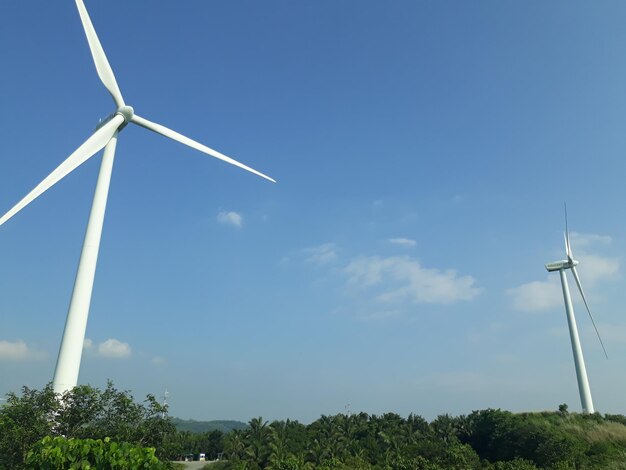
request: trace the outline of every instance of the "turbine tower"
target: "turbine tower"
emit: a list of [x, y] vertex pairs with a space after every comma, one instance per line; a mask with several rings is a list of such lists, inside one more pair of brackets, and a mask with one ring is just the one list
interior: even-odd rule
[[565, 207], [565, 214], [566, 230], [564, 235], [565, 241], [565, 246], [567, 259], [546, 264], [545, 267], [549, 272], [558, 271], [560, 276], [573, 354], [579, 391], [583, 413], [594, 413], [595, 411], [593, 403], [577, 326], [566, 274], [566, 270], [571, 270], [577, 286], [605, 355], [608, 359], [607, 353], [586, 300], [576, 268], [579, 263], [573, 256], [570, 244], [567, 223], [567, 212]]
[[135, 124], [255, 174], [270, 181], [275, 182], [272, 178], [237, 161], [164, 126], [148, 120], [134, 113], [133, 108], [125, 103], [112, 70], [82, 0], [75, 0], [99, 78], [114, 100], [117, 109], [98, 125], [94, 133], [73, 153], [18, 203], [0, 218], [0, 226], [6, 222], [35, 199], [87, 160], [104, 148], [102, 160], [76, 277], [56, 366], [53, 381], [54, 392], [62, 393], [75, 387], [77, 383], [96, 267], [107, 199], [118, 134], [129, 123]]

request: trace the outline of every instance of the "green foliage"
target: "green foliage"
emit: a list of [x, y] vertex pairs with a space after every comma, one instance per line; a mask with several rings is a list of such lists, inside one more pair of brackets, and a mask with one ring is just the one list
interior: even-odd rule
[[406, 419], [392, 413], [379, 416], [368, 414], [324, 416], [307, 426], [293, 421], [276, 421], [268, 424], [258, 417], [251, 421], [247, 430], [234, 432], [225, 436], [224, 442], [226, 455], [229, 461], [224, 468], [233, 469], [374, 470], [483, 470], [516, 470], [615, 469], [626, 468], [626, 428], [617, 417], [605, 418], [600, 415], [581, 415], [564, 411], [516, 414], [501, 410], [487, 409], [464, 416], [441, 415], [429, 423], [419, 416], [411, 415]]
[[[21, 395], [9, 394], [6, 405], [0, 408], [0, 470], [31, 468], [163, 468], [157, 461], [179, 460], [183, 455], [205, 453], [208, 459], [227, 459], [206, 466], [215, 470], [509, 470], [559, 470], [626, 469], [626, 418], [622, 415], [583, 415], [569, 412], [564, 404], [556, 412], [518, 413], [489, 409], [458, 417], [442, 414], [430, 423], [415, 414], [404, 418], [392, 412], [381, 415], [356, 414], [324, 416], [308, 425], [291, 420], [268, 422], [258, 417], [236, 430], [226, 433], [217, 430], [199, 433], [176, 431], [169, 418], [164, 418], [166, 409], [150, 395], [140, 404], [127, 392], [117, 391], [110, 382], [104, 390], [80, 385], [60, 398], [48, 387], [40, 391], [23, 388]], [[131, 467], [122, 467], [122, 462], [133, 462]]]
[[174, 433], [175, 429], [169, 420], [163, 417], [166, 408], [157, 402], [153, 395], [148, 395], [143, 403], [135, 402], [129, 391], [118, 391], [110, 381], [104, 391], [87, 385], [83, 386], [78, 386], [64, 394], [60, 400], [61, 405], [56, 419], [57, 425], [56, 430], [57, 434], [69, 437], [103, 439], [108, 436], [115, 436], [115, 440], [134, 443], [141, 446], [162, 447], [165, 436]]
[[151, 448], [135, 446], [127, 443], [118, 443], [106, 438], [102, 440], [57, 437], [53, 438], [47, 436], [33, 446], [26, 459], [27, 468], [46, 470], [81, 469], [110, 470], [141, 469], [141, 468], [158, 470], [169, 468], [155, 457], [155, 449]]
[[626, 416], [617, 414], [619, 415], [606, 414], [605, 416], [605, 420], [616, 422], [626, 426]]
[[219, 461], [217, 462], [209, 463], [202, 467], [203, 470], [228, 470], [233, 468], [232, 463], [227, 461]]
[[60, 407], [58, 400], [50, 385], [40, 391], [23, 387], [21, 397], [14, 393], [7, 394], [6, 404], [0, 408], [0, 468], [13, 468], [23, 463], [28, 452], [33, 444], [45, 436], [53, 433], [53, 418]]
[[511, 461], [499, 462], [495, 463], [492, 468], [494, 470], [536, 470], [539, 468], [531, 461], [517, 458]]
[[185, 431], [169, 434], [163, 444], [163, 453], [170, 459], [178, 459], [185, 455], [192, 454], [196, 455], [202, 452], [206, 454], [207, 459], [214, 460], [224, 451], [224, 434], [219, 431], [215, 430], [210, 432], [196, 433]]
[[167, 454], [167, 445], [175, 431], [169, 420], [163, 417], [166, 409], [150, 394], [142, 404], [135, 402], [129, 392], [118, 390], [109, 382], [105, 390], [101, 390], [88, 386], [79, 386], [61, 396], [55, 394], [50, 385], [39, 391], [23, 387], [21, 395], [9, 393], [6, 404], [0, 408], [0, 469], [16, 469], [23, 468], [28, 453], [35, 444], [46, 436], [51, 438], [63, 436], [69, 438], [104, 440], [110, 438], [117, 442], [127, 442], [135, 446], [156, 448], [158, 457]]

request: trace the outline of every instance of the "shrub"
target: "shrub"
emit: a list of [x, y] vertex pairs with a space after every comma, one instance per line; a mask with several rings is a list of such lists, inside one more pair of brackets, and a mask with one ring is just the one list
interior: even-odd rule
[[46, 470], [80, 469], [109, 470], [139, 469], [143, 468], [156, 470], [169, 468], [165, 464], [161, 463], [155, 455], [155, 449], [151, 448], [135, 446], [127, 443], [118, 443], [106, 438], [102, 440], [57, 437], [53, 438], [47, 436], [35, 444], [27, 456], [26, 463], [27, 468]]

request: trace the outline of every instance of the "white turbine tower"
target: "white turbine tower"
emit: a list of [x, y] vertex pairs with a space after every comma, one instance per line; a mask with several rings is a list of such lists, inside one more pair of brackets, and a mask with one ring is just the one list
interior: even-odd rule
[[579, 277], [576, 268], [579, 263], [573, 257], [569, 238], [569, 234], [567, 224], [567, 212], [565, 207], [566, 230], [564, 235], [567, 260], [556, 261], [545, 265], [546, 269], [550, 272], [559, 271], [561, 281], [568, 324], [574, 360], [579, 391], [583, 413], [593, 413], [595, 412], [585, 365], [572, 303], [565, 270], [569, 269], [572, 273], [579, 291], [606, 357], [608, 356], [585, 297]]
[[272, 182], [275, 180], [227, 156], [159, 124], [150, 121], [135, 114], [133, 108], [126, 105], [113, 73], [82, 0], [75, 0], [99, 78], [111, 95], [116, 105], [116, 110], [101, 123], [94, 132], [85, 142], [38, 185], [11, 209], [0, 218], [0, 226], [6, 222], [31, 202], [87, 160], [104, 148], [103, 156], [76, 277], [54, 376], [53, 385], [55, 392], [62, 393], [76, 386], [80, 365], [99, 248], [104, 216], [118, 133], [129, 123], [136, 124], [214, 157], [253, 173]]

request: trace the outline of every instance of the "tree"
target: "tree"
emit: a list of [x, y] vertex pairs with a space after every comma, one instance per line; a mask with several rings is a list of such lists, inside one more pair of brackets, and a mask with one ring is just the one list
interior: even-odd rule
[[21, 397], [12, 392], [7, 394], [6, 404], [0, 410], [0, 468], [19, 468], [23, 463], [29, 450], [34, 444], [45, 436], [53, 434], [54, 418], [61, 406], [50, 384], [40, 391], [23, 386]]
[[126, 442], [135, 446], [156, 448], [158, 457], [166, 457], [166, 449], [164, 444], [176, 431], [168, 418], [164, 418], [165, 407], [159, 404], [153, 396], [149, 395], [143, 403], [136, 403], [128, 391], [118, 391], [110, 381], [104, 391], [87, 385], [77, 387], [61, 395], [55, 394], [50, 384], [40, 391], [23, 387], [21, 395], [9, 392], [6, 404], [0, 410], [0, 468], [21, 468], [24, 464], [28, 452], [36, 442], [47, 436], [86, 439], [104, 439], [108, 437], [117, 442]]
[[260, 416], [259, 418], [254, 418], [249, 421], [249, 429], [247, 432], [247, 445], [245, 451], [251, 462], [254, 468], [263, 468], [267, 465], [270, 453], [269, 446], [269, 441], [270, 431], [267, 426], [268, 422], [263, 420]]

